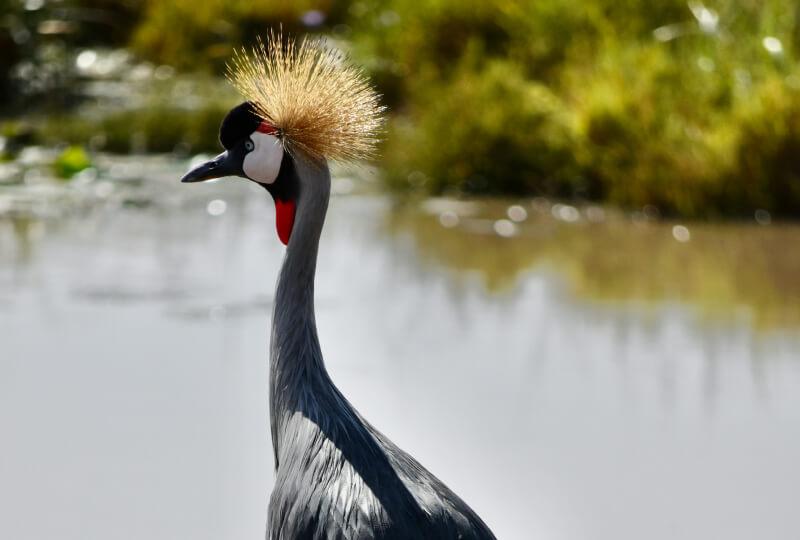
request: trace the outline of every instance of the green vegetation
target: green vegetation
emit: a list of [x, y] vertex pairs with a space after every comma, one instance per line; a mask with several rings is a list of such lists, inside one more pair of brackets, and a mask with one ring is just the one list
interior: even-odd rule
[[28, 144], [56, 145], [60, 144], [83, 145], [91, 149], [118, 153], [171, 152], [182, 154], [193, 152], [215, 152], [219, 150], [218, 133], [220, 120], [240, 99], [226, 81], [202, 76], [182, 76], [160, 81], [149, 78], [142, 81], [129, 81], [125, 83], [128, 104], [124, 107], [93, 102], [89, 102], [82, 106], [77, 114], [74, 110], [61, 110], [5, 122], [0, 121], [0, 135], [8, 141], [13, 152]]
[[[430, 193], [534, 193], [581, 199], [606, 200], [627, 207], [657, 206], [663, 213], [693, 216], [748, 215], [760, 207], [781, 215], [800, 216], [800, 71], [796, 56], [800, 42], [800, 11], [793, 2], [774, 0], [762, 2], [720, 1], [708, 3], [661, 2], [596, 0], [580, 3], [555, 0], [536, 2], [461, 2], [441, 0], [425, 11], [416, 2], [397, 0], [390, 3], [398, 21], [385, 30], [353, 34], [364, 58], [376, 58], [376, 79], [387, 85], [396, 111], [386, 149], [387, 172], [391, 185], [401, 188], [425, 187]], [[380, 4], [378, 18], [385, 16], [386, 4]]]
[[93, 119], [68, 115], [49, 117], [39, 124], [37, 135], [40, 141], [47, 143], [67, 142], [71, 144], [87, 144], [94, 148], [117, 153], [138, 152], [214, 152], [220, 150], [217, 140], [220, 120], [234, 104], [223, 103], [219, 104], [209, 104], [197, 109], [183, 109], [162, 104], [108, 113]]
[[83, 170], [89, 168], [92, 164], [90, 158], [82, 146], [69, 146], [62, 151], [57, 157], [54, 163], [54, 168], [57, 176], [64, 179], [68, 179]]
[[324, 9], [327, 13], [333, 12], [335, 1], [315, 2], [310, 0], [274, 1], [231, 0], [175, 0], [167, 2], [159, 0], [148, 0], [144, 3], [142, 24], [135, 29], [132, 42], [133, 49], [144, 56], [186, 70], [211, 69], [222, 71], [231, 54], [234, 45], [251, 43], [268, 28], [281, 25], [288, 30], [300, 33], [303, 29], [300, 23], [302, 15], [312, 9]]
[[[800, 10], [792, 0], [733, 0], [693, 1], [595, 0], [577, 3], [566, 0], [454, 0], [250, 1], [243, 0], [122, 2], [65, 0], [58, 6], [87, 7], [110, 13], [116, 32], [85, 31], [83, 22], [58, 42], [75, 46], [127, 44], [143, 61], [174, 66], [182, 71], [220, 74], [233, 48], [278, 25], [291, 32], [324, 32], [349, 49], [372, 75], [392, 112], [382, 159], [387, 185], [396, 190], [438, 194], [539, 194], [571, 199], [607, 201], [628, 208], [655, 205], [663, 214], [699, 217], [750, 216], [759, 208], [781, 217], [800, 217]], [[116, 151], [189, 149], [206, 150], [226, 100], [213, 99], [197, 111], [169, 102], [64, 121], [42, 135], [71, 141], [101, 130], [106, 136], [105, 148]], [[56, 40], [44, 35], [37, 50], [29, 44], [11, 47], [13, 62], [40, 61]], [[0, 1], [10, 9], [8, 18], [39, 28], [52, 2], [32, 14], [18, 2]], [[10, 31], [0, 30], [0, 43], [9, 42]]]

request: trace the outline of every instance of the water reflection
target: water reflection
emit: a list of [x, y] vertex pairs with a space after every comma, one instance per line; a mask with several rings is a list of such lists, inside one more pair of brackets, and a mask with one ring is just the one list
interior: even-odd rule
[[[800, 252], [786, 247], [800, 243], [800, 227], [796, 225], [763, 226], [726, 224], [675, 224], [646, 220], [631, 220], [618, 216], [593, 222], [588, 219], [579, 220], [577, 208], [554, 204], [552, 214], [568, 216], [558, 221], [542, 210], [540, 202], [531, 203], [532, 218], [514, 224], [513, 235], [507, 230], [512, 222], [502, 219], [504, 214], [521, 205], [508, 206], [500, 202], [475, 204], [466, 209], [459, 203], [450, 209], [446, 200], [433, 207], [429, 205], [402, 205], [388, 215], [388, 229], [395, 234], [408, 234], [421, 258], [428, 264], [455, 270], [457, 275], [476, 271], [489, 290], [497, 292], [512, 289], [527, 271], [549, 272], [559, 277], [572, 294], [585, 300], [612, 304], [620, 308], [629, 303], [653, 305], [664, 302], [681, 302], [709, 318], [734, 322], [742, 317], [761, 329], [799, 328], [800, 317]], [[584, 213], [590, 215], [598, 211], [590, 207]], [[503, 223], [502, 230], [497, 230], [497, 223]]]
[[[433, 201], [396, 207], [384, 197], [363, 194], [334, 197], [320, 253], [317, 308], [322, 345], [332, 376], [362, 413], [470, 501], [501, 538], [610, 539], [789, 539], [796, 536], [800, 441], [800, 367], [795, 254], [788, 249], [799, 233], [794, 227], [686, 226], [692, 236], [687, 243], [674, 239], [673, 224], [655, 224], [645, 215], [633, 222], [597, 208], [554, 207], [542, 201], [499, 203]], [[264, 533], [266, 495], [272, 481], [266, 410], [267, 321], [282, 248], [275, 237], [273, 205], [259, 188], [234, 180], [189, 187], [177, 183], [185, 164], [147, 159], [87, 211], [35, 218], [27, 226], [0, 219], [0, 428], [5, 436], [0, 476], [0, 537], [21, 539], [260, 538]], [[514, 231], [502, 237], [495, 225], [505, 219]], [[117, 171], [134, 169], [133, 162], [120, 161]]]

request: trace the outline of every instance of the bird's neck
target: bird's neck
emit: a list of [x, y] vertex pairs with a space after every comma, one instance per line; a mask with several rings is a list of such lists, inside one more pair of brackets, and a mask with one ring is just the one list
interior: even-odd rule
[[298, 158], [295, 162], [295, 179], [299, 184], [294, 224], [278, 280], [273, 313], [270, 355], [270, 406], [273, 444], [277, 445], [281, 430], [286, 418], [294, 412], [302, 409], [305, 397], [316, 391], [325, 391], [331, 384], [324, 366], [316, 328], [314, 304], [314, 281], [319, 242], [327, 209], [330, 191], [330, 175], [326, 164]]

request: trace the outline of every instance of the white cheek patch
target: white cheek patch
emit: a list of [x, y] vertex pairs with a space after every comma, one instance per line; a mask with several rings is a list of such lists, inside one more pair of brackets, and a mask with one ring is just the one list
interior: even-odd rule
[[274, 182], [279, 174], [283, 153], [283, 148], [279, 141], [275, 136], [258, 132], [254, 132], [250, 137], [254, 144], [254, 149], [245, 156], [243, 164], [243, 172], [251, 179], [260, 183], [266, 184], [270, 184]]

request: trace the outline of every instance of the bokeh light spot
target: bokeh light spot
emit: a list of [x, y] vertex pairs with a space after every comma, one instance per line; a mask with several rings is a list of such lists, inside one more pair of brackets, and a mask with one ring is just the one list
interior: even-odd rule
[[766, 36], [762, 41], [764, 48], [770, 53], [774, 55], [780, 55], [783, 51], [783, 47], [781, 42], [778, 38], [771, 36]]
[[686, 226], [682, 225], [675, 225], [672, 229], [672, 234], [675, 239], [679, 242], [684, 243], [689, 242], [691, 238], [691, 234], [689, 230]]
[[225, 213], [227, 208], [227, 204], [224, 200], [216, 199], [209, 202], [207, 206], [207, 212], [212, 216], [219, 216]]
[[521, 222], [527, 220], [528, 214], [525, 208], [519, 205], [511, 205], [507, 210], [507, 215], [509, 219], [515, 222]]
[[451, 228], [455, 227], [459, 224], [460, 220], [457, 214], [451, 211], [443, 211], [439, 217], [439, 221], [442, 226], [446, 228]]
[[495, 222], [493, 227], [496, 234], [502, 237], [510, 237], [514, 236], [517, 232], [517, 226], [512, 222], [506, 219], [500, 219]]

